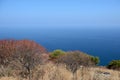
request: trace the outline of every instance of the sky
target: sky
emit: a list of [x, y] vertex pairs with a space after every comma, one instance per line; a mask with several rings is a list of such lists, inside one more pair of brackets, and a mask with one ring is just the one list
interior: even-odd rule
[[120, 27], [120, 0], [0, 0], [0, 27], [44, 27], [49, 28], [53, 27], [57, 28], [62, 27], [86, 27], [84, 26], [91, 27]]

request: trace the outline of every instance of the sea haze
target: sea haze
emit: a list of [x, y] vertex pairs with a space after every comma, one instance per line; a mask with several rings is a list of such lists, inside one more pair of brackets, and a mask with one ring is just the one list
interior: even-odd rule
[[106, 65], [112, 60], [116, 59], [120, 59], [120, 28], [87, 28], [64, 28], [66, 29], [62, 28], [29, 28], [11, 28], [9, 27], [7, 28], [4, 27], [0, 29], [0, 39], [28, 39], [33, 40], [45, 47], [48, 51], [52, 51], [56, 49], [61, 49], [66, 51], [79, 50], [86, 53], [91, 54], [89, 55], [99, 56], [101, 61], [100, 64], [101, 65]]

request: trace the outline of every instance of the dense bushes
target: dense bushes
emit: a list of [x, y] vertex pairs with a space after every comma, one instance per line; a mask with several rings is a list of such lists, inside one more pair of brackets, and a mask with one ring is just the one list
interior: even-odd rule
[[120, 60], [115, 60], [111, 61], [108, 65], [107, 68], [111, 69], [120, 70]]
[[63, 61], [67, 62], [66, 61], [68, 62], [72, 60], [74, 60], [71, 62], [79, 62], [80, 65], [87, 66], [92, 66], [90, 65], [94, 66], [92, 65], [98, 65], [100, 61], [99, 58], [100, 57], [95, 57], [79, 51], [77, 51], [65, 52], [61, 50], [57, 49], [59, 50], [53, 50], [55, 51], [51, 52], [49, 56], [51, 60], [56, 61], [58, 63], [65, 62]]
[[78, 51], [65, 52], [61, 50], [55, 50], [49, 54], [49, 57], [46, 50], [46, 49], [33, 41], [27, 40], [0, 40], [0, 67], [10, 68], [12, 71], [12, 69], [14, 70], [18, 70], [15, 72], [19, 72], [15, 74], [18, 75], [16, 74], [20, 75], [22, 77], [32, 79], [32, 70], [36, 69], [34, 68], [41, 64], [45, 63], [44, 61], [49, 59], [50, 60], [55, 63], [59, 65], [60, 64], [65, 64], [66, 69], [70, 71], [74, 74], [79, 68], [85, 66], [85, 67], [94, 66], [98, 64], [99, 62], [99, 58], [97, 57], [91, 56], [85, 53]]
[[[100, 61], [99, 58], [100, 57], [95, 57], [79, 51], [77, 51], [65, 52], [61, 50], [57, 49], [58, 50], [54, 50], [54, 51], [50, 53], [49, 58], [50, 56], [50, 60], [56, 61], [57, 63], [62, 62], [64, 61], [62, 60], [68, 60], [68, 61], [75, 60], [73, 61], [71, 62], [79, 62], [80, 65], [88, 66], [93, 65], [91, 66], [96, 65], [98, 65]], [[70, 57], [70, 60], [69, 59]]]

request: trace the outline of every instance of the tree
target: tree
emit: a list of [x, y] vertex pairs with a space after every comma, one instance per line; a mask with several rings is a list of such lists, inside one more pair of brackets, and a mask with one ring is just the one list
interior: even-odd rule
[[[65, 64], [67, 69], [73, 73], [73, 76], [75, 76], [76, 71], [82, 66], [87, 66], [85, 67], [93, 65], [92, 64], [92, 62], [90, 56], [82, 52], [78, 51], [73, 51], [75, 52], [68, 52], [63, 56], [61, 56], [61, 57], [57, 59], [57, 63], [61, 63]], [[78, 77], [75, 77], [72, 79], [77, 80], [76, 78]], [[77, 76], [77, 75], [76, 74], [76, 76]]]
[[112, 60], [107, 66], [107, 68], [116, 70], [120, 70], [120, 60]]
[[27, 76], [29, 76], [29, 79], [31, 79], [31, 70], [34, 69], [35, 66], [40, 64], [41, 63], [45, 63], [42, 61], [45, 61], [45, 58], [42, 58], [46, 56], [42, 54], [46, 54], [47, 52], [45, 48], [38, 44], [33, 41], [27, 40], [0, 40], [0, 64], [4, 66], [8, 65], [15, 69], [16, 68], [20, 70], [22, 70], [22, 72], [20, 72]]
[[45, 54], [46, 52], [46, 50], [44, 48], [33, 41], [25, 40], [21, 40], [17, 42], [18, 47], [17, 45], [16, 48], [16, 52], [13, 57], [14, 60], [12, 60], [16, 63], [19, 63], [21, 70], [22, 70], [21, 75], [25, 76], [25, 77], [29, 76], [29, 80], [33, 79], [32, 78], [31, 75], [32, 77], [32, 71], [31, 73], [32, 69], [34, 69], [35, 66], [41, 64], [39, 63], [43, 63], [44, 60], [43, 59], [42, 54]]
[[93, 65], [98, 65], [100, 61], [99, 57], [90, 56], [93, 63]]
[[59, 58], [59, 57], [64, 55], [66, 53], [64, 51], [57, 49], [58, 50], [54, 50], [54, 51], [50, 53], [50, 57], [51, 59], [55, 59]]

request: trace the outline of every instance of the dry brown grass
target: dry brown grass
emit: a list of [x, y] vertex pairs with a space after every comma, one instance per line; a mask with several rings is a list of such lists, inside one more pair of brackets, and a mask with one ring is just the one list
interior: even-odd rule
[[[48, 63], [48, 64], [36, 66], [36, 67], [32, 72], [32, 76], [34, 77], [30, 80], [73, 80], [73, 76], [72, 72], [68, 71], [65, 67], [65, 65], [56, 65], [52, 63]], [[120, 80], [120, 72], [118, 71], [110, 70], [103, 68], [98, 67], [100, 68], [86, 68], [82, 67], [84, 68], [80, 68], [74, 76], [78, 77], [77, 78], [77, 80]], [[7, 77], [9, 76], [3, 76], [5, 77], [1, 77], [0, 80], [27, 80], [29, 79], [24, 79], [19, 76], [13, 76], [9, 77], [11, 76]]]

